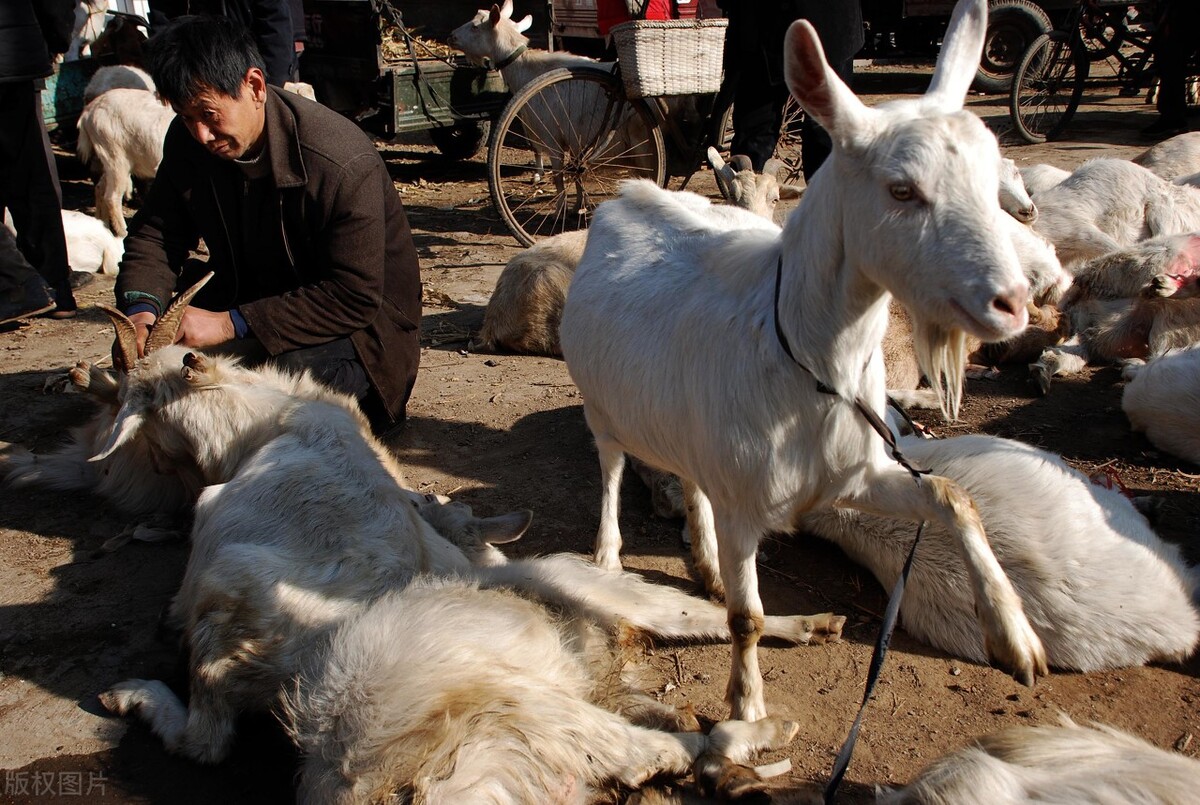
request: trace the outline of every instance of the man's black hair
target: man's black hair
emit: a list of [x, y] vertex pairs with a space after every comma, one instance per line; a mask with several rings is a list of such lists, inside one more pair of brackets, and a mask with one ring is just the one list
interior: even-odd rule
[[186, 105], [207, 88], [232, 98], [238, 97], [247, 71], [254, 66], [265, 72], [265, 64], [248, 30], [240, 24], [225, 18], [200, 15], [178, 17], [150, 38], [145, 51], [145, 64], [163, 100], [176, 105]]

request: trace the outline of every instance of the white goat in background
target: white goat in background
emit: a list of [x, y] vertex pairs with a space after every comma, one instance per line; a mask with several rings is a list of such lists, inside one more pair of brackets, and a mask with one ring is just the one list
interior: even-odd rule
[[1162, 450], [1200, 465], [1200, 345], [1159, 357], [1143, 365], [1133, 362], [1124, 368], [1124, 378], [1130, 381], [1123, 392], [1122, 405], [1134, 430], [1144, 432], [1153, 444]]
[[[956, 410], [961, 388], [963, 329], [989, 342], [1010, 337], [1025, 327], [1029, 290], [1010, 239], [1002, 233], [998, 199], [1001, 156], [995, 138], [962, 104], [981, 51], [986, 25], [986, 0], [968, 0], [956, 7], [929, 90], [925, 97], [866, 108], [828, 66], [813, 27], [804, 20], [791, 24], [785, 40], [786, 80], [793, 95], [831, 134], [835, 148], [781, 234], [757, 225], [757, 216], [643, 182], [628, 183], [619, 199], [600, 206], [568, 297], [560, 334], [567, 365], [584, 398], [585, 414], [600, 455], [603, 495], [596, 559], [604, 567], [620, 567], [617, 510], [625, 451], [682, 477], [689, 508], [698, 512], [691, 538], [713, 565], [718, 551], [734, 647], [728, 694], [734, 718], [758, 719], [766, 713], [756, 651], [763, 620], [754, 555], [764, 531], [786, 530], [802, 511], [833, 504], [910, 519], [940, 520], [954, 534], [969, 572], [989, 655], [1027, 684], [1046, 670], [1045, 654], [987, 541], [970, 498], [947, 478], [926, 476], [919, 487], [889, 456], [852, 401], [859, 397], [878, 413], [884, 409], [884, 376], [878, 353], [893, 292], [914, 316], [919, 356], [927, 377], [946, 392], [948, 410]], [[786, 356], [775, 329], [783, 333], [811, 375]], [[820, 391], [817, 378], [838, 392]], [[776, 302], [777, 269], [783, 279]]]
[[133, 65], [112, 65], [99, 68], [88, 81], [84, 91], [83, 97], [85, 105], [109, 90], [116, 89], [135, 89], [156, 93], [156, 86], [151, 76], [142, 69]]
[[[977, 507], [993, 550], [1024, 604], [1025, 612], [1045, 648], [1048, 664], [1057, 668], [1088, 671], [1139, 665], [1154, 661], [1181, 661], [1192, 653], [1200, 636], [1200, 619], [1193, 605], [1198, 576], [1182, 560], [1178, 547], [1160, 539], [1122, 493], [1095, 485], [1056, 456], [1021, 443], [989, 436], [977, 435], [938, 440], [905, 437], [899, 442], [906, 457], [916, 465], [953, 479], [968, 492]], [[929, 523], [921, 537], [901, 608], [902, 626], [915, 638], [955, 656], [979, 662], [986, 662], [986, 651], [975, 624], [972, 586], [951, 536], [940, 523]], [[803, 515], [796, 527], [835, 542], [855, 561], [869, 568], [886, 590], [892, 587], [899, 576], [913, 538], [912, 524], [892, 518], [833, 509]], [[1032, 500], [1046, 501], [1044, 506], [1030, 506]]]
[[115, 88], [102, 93], [84, 108], [79, 120], [78, 157], [100, 175], [95, 190], [96, 217], [107, 224], [118, 237], [125, 237], [126, 231], [122, 201], [132, 196], [134, 178], [153, 179], [161, 162], [164, 139], [175, 114], [171, 108], [162, 104], [155, 93], [137, 89]]
[[1081, 726], [1063, 716], [1059, 725], [1018, 726], [977, 740], [965, 748], [933, 762], [904, 790], [879, 792], [877, 805], [951, 805], [985, 801], [991, 805], [1045, 805], [1049, 803], [1088, 803], [1092, 805], [1186, 805], [1195, 801], [1200, 785], [1200, 760], [1159, 748], [1137, 737], [1103, 725]]
[[1170, 138], [1151, 147], [1131, 161], [1150, 170], [1159, 176], [1169, 181], [1175, 181], [1193, 174], [1200, 172], [1200, 132], [1187, 132]]

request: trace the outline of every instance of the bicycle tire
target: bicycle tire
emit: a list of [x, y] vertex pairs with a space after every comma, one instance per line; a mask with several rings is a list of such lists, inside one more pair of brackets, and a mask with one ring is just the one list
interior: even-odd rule
[[1107, 13], [1094, 11], [1085, 5], [1080, 16], [1080, 40], [1083, 44], [1089, 61], [1099, 61], [1114, 56], [1125, 42], [1124, 28], [1111, 23]]
[[1010, 112], [1016, 133], [1028, 143], [1036, 144], [1059, 138], [1078, 108], [1088, 72], [1088, 61], [1086, 55], [1072, 36], [1059, 31], [1041, 35], [1034, 40], [1022, 58], [1015, 73], [1010, 98]]
[[627, 98], [620, 80], [610, 72], [590, 67], [559, 68], [539, 76], [514, 95], [493, 126], [488, 152], [488, 182], [493, 204], [516, 239], [526, 247], [545, 237], [588, 227], [596, 206], [617, 194], [621, 180], [644, 178], [663, 186], [667, 162], [661, 129], [645, 101]]

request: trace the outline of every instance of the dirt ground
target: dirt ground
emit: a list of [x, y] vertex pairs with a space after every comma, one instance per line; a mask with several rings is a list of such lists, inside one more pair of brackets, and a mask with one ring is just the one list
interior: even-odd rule
[[[244, 719], [232, 759], [208, 769], [169, 756], [143, 726], [106, 716], [95, 694], [127, 677], [160, 678], [182, 691], [186, 681], [177, 647], [158, 635], [159, 618], [183, 572], [186, 544], [135, 544], [107, 553], [100, 546], [126, 524], [115, 512], [91, 497], [0, 489], [0, 802], [265, 803], [291, 801], [297, 757], [270, 715]], [[379, 145], [405, 201], [420, 255], [426, 296], [422, 366], [406, 426], [388, 437], [416, 489], [452, 495], [488, 515], [529, 507], [536, 515], [530, 533], [509, 552], [521, 555], [589, 549], [598, 521], [598, 467], [577, 393], [559, 359], [466, 353], [466, 337], [478, 325], [499, 270], [519, 249], [489, 202], [483, 158], [453, 164], [420, 141]], [[842, 802], [869, 801], [876, 785], [903, 784], [927, 762], [977, 736], [1011, 725], [1052, 723], [1059, 714], [1116, 725], [1161, 746], [1197, 754], [1199, 662], [1088, 674], [1056, 673], [1026, 689], [997, 669], [951, 659], [898, 632], [843, 788]], [[778, 782], [783, 793], [825, 780], [857, 707], [885, 596], [873, 578], [831, 547], [806, 536], [777, 536], [764, 543], [761, 561], [762, 594], [768, 613], [836, 612], [849, 616], [843, 643], [814, 647], [762, 646], [761, 657], [770, 711], [800, 722], [800, 733], [787, 752], [794, 770]], [[931, 423], [940, 434], [982, 432], [1021, 439], [1058, 453], [1084, 472], [1111, 469], [1132, 492], [1163, 498], [1160, 532], [1200, 561], [1200, 491], [1195, 468], [1160, 453], [1130, 429], [1120, 407], [1119, 372], [1100, 366], [1040, 397], [1021, 369], [1006, 369], [995, 379], [969, 381], [962, 419], [954, 425]], [[48, 451], [89, 414], [89, 404], [78, 396], [42, 393], [44, 382], [79, 359], [107, 355], [112, 335], [104, 315], [90, 306], [111, 299], [112, 278], [101, 277], [80, 292], [81, 315], [73, 321], [36, 320], [0, 335], [0, 440]], [[1066, 142], [1034, 147], [1010, 143], [1004, 99], [972, 96], [967, 103], [1001, 134], [1005, 152], [1022, 164], [1046, 161], [1069, 169], [1096, 156], [1132, 157], [1146, 146], [1135, 134], [1154, 114], [1142, 101], [1091, 90]], [[667, 702], [692, 706], [702, 719], [721, 719], [729, 650], [723, 646], [658, 646], [646, 656], [655, 691]], [[626, 565], [657, 581], [696, 591], [674, 523], [654, 519], [644, 487], [628, 472], [622, 511]], [[862, 70], [858, 86], [870, 102], [923, 91], [928, 69], [891, 65]], [[61, 163], [68, 207], [91, 210], [91, 187], [82, 170], [65, 156]], [[703, 173], [693, 187], [716, 196], [710, 173]]]

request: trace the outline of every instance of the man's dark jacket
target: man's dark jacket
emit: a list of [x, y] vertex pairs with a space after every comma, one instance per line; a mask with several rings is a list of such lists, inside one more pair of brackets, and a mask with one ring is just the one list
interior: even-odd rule
[[0, 0], [0, 82], [31, 80], [48, 76], [52, 72], [51, 53], [64, 53], [68, 49], [74, 20], [74, 2], [70, 0]]
[[[163, 159], [145, 204], [131, 223], [116, 287], [117, 304], [124, 309], [143, 301], [161, 310], [177, 288], [191, 283], [197, 276], [177, 277], [201, 237], [211, 254], [206, 266], [217, 274], [192, 304], [216, 312], [237, 307], [270, 355], [348, 337], [392, 420], [401, 417], [417, 372], [421, 294], [418, 263], [406, 215], [381, 157], [363, 131], [340, 114], [296, 95], [269, 88], [265, 110], [268, 154], [279, 200], [265, 205], [259, 232], [280, 244], [281, 258], [268, 264], [239, 265], [241, 249], [238, 193], [242, 193], [242, 173], [235, 164], [212, 155], [190, 135], [180, 118], [173, 122], [165, 138]], [[262, 298], [246, 298], [246, 285], [288, 289]]]

